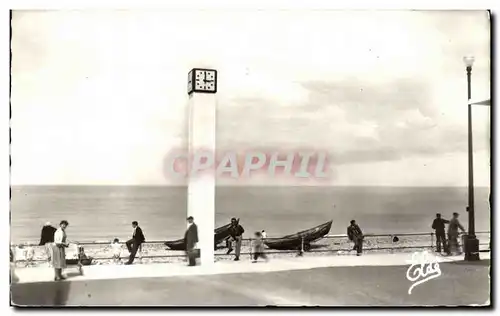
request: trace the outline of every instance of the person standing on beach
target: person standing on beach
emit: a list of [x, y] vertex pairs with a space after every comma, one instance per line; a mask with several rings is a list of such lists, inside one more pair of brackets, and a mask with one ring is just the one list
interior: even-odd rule
[[456, 252], [457, 254], [461, 254], [458, 248], [458, 239], [459, 231], [458, 233], [459, 228], [462, 232], [466, 232], [464, 228], [458, 220], [459, 214], [455, 212], [454, 214], [453, 212], [453, 217], [449, 222], [448, 232], [449, 244], [448, 250], [449, 250], [448, 254], [453, 254], [451, 253]]
[[111, 244], [111, 246], [110, 244], [113, 254], [113, 261], [116, 265], [117, 264], [121, 262], [121, 253], [122, 247], [120, 243], [118, 238], [115, 238]]
[[186, 230], [184, 238], [186, 245], [186, 254], [188, 258], [188, 265], [191, 266], [195, 266], [196, 264], [196, 246], [199, 240], [198, 239], [198, 233], [197, 226], [194, 222], [194, 218], [191, 216], [187, 217], [188, 226]]
[[253, 258], [252, 262], [254, 263], [257, 262], [258, 258], [260, 257], [267, 261], [268, 261], [268, 259], [264, 251], [264, 246], [262, 233], [260, 232], [255, 232], [254, 237], [252, 241], [252, 250], [253, 254], [252, 258]]
[[25, 246], [26, 246], [25, 251], [26, 249], [26, 257], [25, 255], [26, 261], [26, 267], [32, 266], [33, 264], [34, 257], [35, 253], [34, 247], [28, 243], [26, 243]]
[[15, 272], [16, 266], [14, 253], [13, 252], [11, 247], [10, 250], [10, 280], [12, 284], [15, 283], [17, 283], [19, 280]]
[[134, 221], [132, 222], [133, 232], [132, 239], [128, 240], [126, 243], [127, 248], [130, 254], [129, 259], [125, 264], [128, 265], [132, 264], [135, 258], [137, 252], [139, 248], [145, 241], [145, 237], [142, 230], [138, 225], [138, 221]]
[[[244, 232], [244, 228], [240, 225], [238, 220], [235, 219], [237, 218], [232, 218], [231, 221], [231, 227], [229, 228], [229, 232], [231, 239], [231, 241], [235, 243], [235, 257], [234, 261], [239, 261], [240, 254], [242, 241], [242, 236]], [[229, 251], [228, 249], [227, 254], [231, 253], [233, 249], [232, 246], [232, 242], [230, 245]]]
[[434, 229], [436, 234], [436, 252], [441, 252], [441, 245], [443, 245], [443, 250], [448, 253], [448, 248], [446, 238], [445, 228], [445, 224], [447, 224], [451, 222], [449, 221], [441, 218], [441, 214], [437, 213], [432, 225], [432, 229]]
[[54, 241], [54, 235], [57, 229], [56, 228], [52, 226], [50, 222], [46, 222], [41, 231], [41, 237], [40, 241], [39, 246], [43, 246], [45, 247], [45, 251], [49, 265], [51, 264], [52, 250], [53, 245], [52, 244]]
[[52, 254], [52, 265], [55, 271], [55, 275], [54, 280], [59, 281], [65, 279], [62, 275], [62, 269], [66, 268], [66, 254], [65, 249], [70, 245], [66, 242], [67, 236], [65, 231], [69, 224], [66, 220], [62, 220], [59, 227], [54, 234], [54, 240]]
[[354, 242], [354, 245], [353, 250], [357, 250], [357, 256], [361, 256], [362, 252], [362, 247], [364, 236], [360, 228], [356, 223], [355, 220], [351, 220], [350, 224], [351, 224], [347, 229], [347, 234], [349, 239]]

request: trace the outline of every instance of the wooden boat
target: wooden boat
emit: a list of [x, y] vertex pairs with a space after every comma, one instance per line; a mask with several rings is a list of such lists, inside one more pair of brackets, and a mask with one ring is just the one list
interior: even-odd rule
[[[229, 235], [229, 229], [231, 225], [230, 223], [228, 224], [215, 229], [214, 234], [214, 248], [216, 248], [218, 244], [225, 240]], [[172, 250], [186, 250], [185, 247], [185, 242], [184, 238], [172, 241], [166, 241], [164, 244], [170, 248]]]
[[292, 250], [301, 249], [302, 245], [302, 238], [304, 243], [304, 250], [310, 250], [310, 243], [318, 240], [322, 238], [329, 233], [332, 225], [333, 221], [330, 221], [310, 229], [305, 230], [294, 234], [285, 236], [280, 238], [267, 238], [263, 243], [269, 248], [279, 250]]

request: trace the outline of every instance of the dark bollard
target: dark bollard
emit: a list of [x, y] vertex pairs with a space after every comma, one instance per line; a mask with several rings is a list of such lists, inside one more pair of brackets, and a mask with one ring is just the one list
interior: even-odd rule
[[302, 236], [301, 241], [301, 245], [299, 249], [299, 252], [298, 256], [303, 256], [304, 250], [304, 239]]

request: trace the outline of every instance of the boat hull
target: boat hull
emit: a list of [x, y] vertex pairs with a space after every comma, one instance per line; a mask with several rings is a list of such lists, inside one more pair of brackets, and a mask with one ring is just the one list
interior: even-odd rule
[[[218, 244], [225, 240], [229, 235], [229, 229], [231, 225], [232, 224], [228, 224], [223, 226], [216, 229], [215, 228], [214, 235], [214, 248], [216, 248]], [[166, 241], [164, 244], [170, 248], [172, 250], [186, 250], [186, 247], [184, 238], [172, 241]]]
[[301, 249], [303, 241], [305, 250], [309, 248], [311, 243], [318, 240], [322, 238], [329, 233], [332, 225], [333, 221], [330, 221], [310, 229], [299, 232], [295, 234], [289, 235], [279, 238], [268, 238], [264, 243], [268, 248], [278, 250], [292, 250]]

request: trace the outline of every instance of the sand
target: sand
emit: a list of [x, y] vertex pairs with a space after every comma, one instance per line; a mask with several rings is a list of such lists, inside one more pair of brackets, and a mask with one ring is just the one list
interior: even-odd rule
[[[432, 249], [432, 245], [436, 242], [434, 237], [431, 241], [431, 235], [422, 235], [398, 236], [399, 241], [393, 243], [393, 236], [366, 236], [364, 244], [364, 251], [368, 253], [376, 251], [389, 253], [396, 252], [412, 252], [418, 249]], [[160, 242], [143, 243], [142, 251], [137, 257], [136, 262], [146, 264], [150, 263], [183, 262], [186, 260], [184, 251], [177, 251], [169, 250], [167, 246]], [[352, 253], [353, 244], [345, 237], [326, 237], [310, 245], [311, 249], [303, 254], [309, 256], [340, 255], [344, 255]], [[110, 244], [82, 244], [87, 255], [94, 258], [93, 264], [114, 264]], [[34, 246], [35, 253], [34, 260], [29, 266], [47, 265], [47, 261], [44, 247], [40, 246]], [[224, 243], [219, 245], [219, 249], [215, 250], [215, 260], [234, 260], [234, 251], [228, 256]], [[282, 251], [267, 249], [266, 252], [270, 258], [276, 257], [291, 256], [291, 257], [300, 255], [298, 250]], [[244, 240], [242, 244], [241, 255], [241, 260], [250, 260], [250, 240]], [[23, 250], [18, 249], [15, 251], [16, 263], [17, 266], [26, 266], [25, 255]], [[489, 235], [485, 235], [478, 236], [481, 244], [480, 249], [488, 249], [489, 245]], [[67, 249], [67, 259], [74, 258], [76, 253], [76, 248], [71, 247]], [[124, 244], [121, 256], [123, 262], [127, 259], [129, 254]]]

